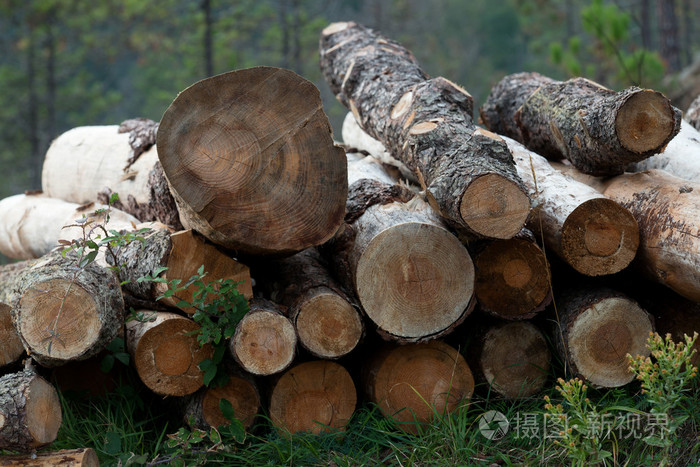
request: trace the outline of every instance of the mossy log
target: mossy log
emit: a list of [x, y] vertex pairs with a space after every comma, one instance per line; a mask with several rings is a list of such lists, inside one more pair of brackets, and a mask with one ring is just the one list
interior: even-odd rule
[[511, 238], [523, 227], [530, 208], [530, 202], [514, 169], [512, 159], [505, 144], [490, 133], [476, 127], [472, 119], [473, 98], [463, 89], [443, 77], [431, 79], [422, 71], [413, 55], [402, 46], [356, 23], [332, 23], [321, 32], [320, 50], [322, 71], [332, 91], [341, 103], [351, 110], [363, 130], [378, 140], [398, 159], [413, 171], [425, 187], [432, 206], [450, 223], [475, 235], [497, 238]]
[[480, 111], [482, 123], [492, 131], [514, 138], [535, 152], [552, 159], [567, 159], [582, 172], [597, 175], [613, 175], [622, 173], [628, 164], [642, 160], [660, 152], [679, 131], [681, 114], [663, 94], [652, 90], [633, 87], [616, 92], [584, 78], [574, 78], [564, 82], [557, 81], [536, 73], [517, 73], [505, 77], [494, 87]]

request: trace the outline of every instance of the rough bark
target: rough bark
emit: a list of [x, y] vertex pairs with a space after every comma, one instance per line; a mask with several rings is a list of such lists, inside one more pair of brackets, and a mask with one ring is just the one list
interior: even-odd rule
[[57, 251], [42, 258], [28, 262], [14, 280], [11, 298], [13, 323], [25, 348], [35, 361], [44, 366], [57, 366], [69, 361], [86, 359], [100, 352], [119, 332], [123, 323], [124, 303], [118, 281], [115, 276], [95, 263], [91, 263], [81, 268], [77, 267], [78, 258], [71, 254], [63, 256]]
[[169, 396], [183, 396], [192, 394], [203, 386], [203, 373], [198, 366], [203, 360], [212, 357], [214, 351], [210, 345], [200, 346], [194, 334], [201, 327], [193, 321], [175, 313], [146, 311], [142, 310], [144, 317], [143, 321], [131, 320], [126, 323], [126, 340], [128, 349], [140, 378], [147, 387], [157, 394]]
[[691, 126], [700, 131], [700, 95], [698, 95], [691, 103], [686, 112], [684, 118]]
[[594, 189], [554, 169], [545, 158], [528, 150], [512, 139], [504, 137], [514, 157], [518, 171], [536, 205], [528, 225], [537, 235], [542, 237], [548, 249], [554, 252], [580, 273], [590, 276], [606, 275], [618, 272], [627, 267], [635, 257], [639, 243], [639, 233], [636, 220], [627, 208], [610, 199]]
[[287, 307], [287, 313], [296, 328], [300, 344], [309, 352], [317, 358], [332, 359], [338, 358], [351, 352], [359, 343], [364, 331], [364, 326], [359, 307], [343, 288], [331, 277], [330, 272], [324, 260], [315, 248], [310, 248], [290, 257], [277, 261], [260, 264], [254, 272], [259, 288], [273, 301]]
[[12, 322], [11, 312], [11, 308], [9, 304], [0, 301], [0, 368], [18, 361], [24, 353], [24, 348], [17, 332]]
[[474, 253], [475, 277], [474, 294], [482, 310], [505, 319], [527, 319], [533, 317], [551, 302], [550, 274], [547, 260], [543, 250], [537, 245], [534, 235], [528, 229], [524, 230], [514, 238], [505, 240], [495, 240], [476, 248]]
[[[21, 194], [11, 196], [0, 201], [0, 253], [14, 259], [28, 259], [41, 257], [59, 245], [59, 240], [70, 240], [83, 238], [83, 233], [80, 227], [63, 228], [64, 226], [75, 225], [77, 220], [86, 217], [95, 223], [104, 223], [104, 214], [95, 214], [97, 210], [108, 208], [107, 206], [91, 203], [84, 205], [69, 202], [39, 194]], [[135, 217], [112, 208], [110, 215], [110, 222], [104, 225], [110, 230], [132, 229], [139, 222]]]
[[38, 375], [31, 368], [20, 372], [10, 374], [0, 377], [0, 449], [7, 449], [27, 452], [51, 443], [56, 439], [62, 420], [61, 406], [57, 392], [52, 385]]
[[344, 367], [334, 362], [321, 360], [302, 363], [288, 370], [281, 376], [272, 389], [269, 407], [271, 421], [277, 428], [280, 433], [286, 436], [301, 432], [310, 432], [315, 434], [331, 431], [344, 431], [355, 410], [357, 399], [356, 388], [350, 375]]
[[422, 431], [424, 425], [430, 422], [435, 412], [442, 414], [451, 412], [464, 404], [472, 395], [474, 388], [474, 381], [471, 370], [462, 356], [455, 349], [440, 341], [433, 341], [429, 343], [387, 347], [378, 351], [362, 366], [362, 383], [365, 394], [371, 402], [378, 404], [383, 414], [394, 421], [399, 428], [407, 432], [416, 433]]
[[23, 455], [12, 455], [0, 457], [0, 467], [99, 467], [100, 463], [96, 452], [91, 448], [80, 448], [76, 449], [67, 449], [58, 451], [34, 453]]
[[686, 121], [682, 121], [679, 133], [668, 145], [664, 151], [640, 162], [631, 165], [627, 167], [627, 171], [632, 172], [640, 172], [653, 169], [661, 169], [677, 177], [700, 183], [700, 132]]
[[536, 73], [520, 73], [506, 76], [492, 90], [480, 112], [483, 123], [492, 131], [514, 138], [535, 152], [552, 159], [566, 158], [581, 171], [596, 175], [615, 175], [623, 172], [628, 164], [642, 160], [660, 152], [679, 131], [681, 112], [672, 106], [667, 98], [656, 91], [632, 87], [617, 93], [585, 78], [576, 78], [563, 82], [556, 81]]
[[255, 375], [270, 375], [282, 372], [291, 365], [296, 352], [297, 336], [293, 323], [283, 313], [281, 308], [276, 304], [267, 300], [255, 299], [251, 301], [249, 312], [241, 319], [231, 340], [229, 346], [231, 354], [239, 365], [248, 372]]
[[646, 344], [648, 336], [654, 329], [652, 317], [633, 300], [618, 292], [605, 288], [588, 287], [584, 289], [568, 291], [556, 298], [560, 326], [554, 330], [557, 349], [569, 366], [572, 373], [586, 380], [596, 387], [610, 388], [622, 386], [634, 380], [634, 375], [629, 369], [627, 354], [649, 356], [649, 350]]
[[142, 221], [158, 221], [177, 229], [181, 227], [176, 207], [163, 173], [154, 144], [157, 123], [144, 119], [125, 120], [121, 125], [77, 127], [64, 133], [54, 140], [45, 157], [42, 176], [42, 189], [46, 195], [79, 204], [92, 202], [107, 203], [112, 193], [118, 193], [120, 200], [114, 206]]
[[426, 189], [432, 206], [449, 222], [476, 235], [498, 238], [510, 238], [522, 228], [530, 208], [529, 200], [514, 169], [511, 156], [503, 142], [475, 126], [472, 119], [472, 98], [466, 91], [443, 77], [431, 79], [422, 71], [412, 54], [402, 46], [360, 25], [352, 23], [333, 23], [321, 33], [321, 66], [325, 77], [336, 97], [351, 111], [364, 131], [381, 142], [391, 153], [413, 171]]
[[346, 164], [343, 150], [333, 145], [330, 125], [323, 111], [319, 93], [313, 84], [290, 71], [271, 67], [257, 67], [223, 74], [200, 81], [181, 92], [164, 114], [157, 135], [158, 154], [178, 207], [183, 225], [198, 231], [216, 244], [248, 254], [291, 254], [322, 243], [331, 238], [341, 224], [346, 196]]

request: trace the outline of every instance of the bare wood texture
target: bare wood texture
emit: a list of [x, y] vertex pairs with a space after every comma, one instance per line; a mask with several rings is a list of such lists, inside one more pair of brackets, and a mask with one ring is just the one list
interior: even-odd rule
[[79, 448], [77, 449], [67, 449], [58, 451], [34, 453], [23, 455], [12, 455], [0, 457], [0, 467], [99, 467], [100, 464], [96, 452], [91, 448]]
[[622, 386], [634, 380], [634, 375], [629, 369], [627, 354], [648, 356], [650, 352], [646, 344], [648, 336], [654, 330], [653, 321], [650, 315], [633, 300], [623, 294], [609, 289], [589, 287], [585, 289], [569, 291], [556, 298], [557, 307], [560, 320], [560, 327], [554, 331], [558, 351], [568, 364], [573, 373], [590, 382], [593, 386], [609, 388]]
[[700, 95], [698, 95], [691, 103], [686, 112], [684, 118], [691, 126], [700, 131]]
[[532, 150], [548, 158], [556, 159], [565, 158], [581, 171], [596, 175], [612, 175], [622, 173], [628, 164], [642, 160], [661, 151], [679, 131], [681, 112], [673, 107], [668, 99], [659, 92], [634, 87], [615, 92], [585, 78], [575, 78], [564, 82], [556, 81], [536, 73], [518, 73], [504, 77], [493, 89], [480, 111], [482, 121], [490, 130], [516, 139]]
[[431, 79], [422, 71], [410, 51], [400, 45], [360, 25], [351, 22], [330, 24], [321, 34], [321, 68], [332, 90], [341, 103], [351, 110], [363, 130], [378, 140], [422, 180], [434, 208], [451, 223], [476, 235], [498, 238], [510, 238], [522, 228], [530, 208], [529, 200], [514, 170], [511, 156], [503, 142], [475, 126], [472, 120], [472, 97], [463, 89], [443, 77]]
[[348, 371], [342, 366], [334, 362], [320, 360], [302, 363], [293, 367], [285, 372], [274, 385], [270, 398], [269, 410], [272, 422], [283, 435], [305, 432], [318, 433], [332, 431], [343, 431], [353, 414], [357, 403], [357, 395], [355, 385]]
[[514, 238], [505, 240], [494, 240], [480, 247], [473, 253], [475, 269], [475, 278], [474, 293], [482, 310], [505, 319], [525, 319], [533, 317], [551, 302], [550, 279], [549, 266], [545, 254], [535, 241], [534, 235], [528, 229], [524, 230]]
[[536, 205], [528, 225], [536, 234], [543, 237], [548, 249], [554, 252], [580, 273], [590, 276], [606, 275], [618, 272], [628, 266], [634, 258], [639, 244], [639, 233], [637, 222], [628, 209], [594, 189], [554, 169], [545, 158], [527, 149], [512, 139], [504, 137], [514, 157], [518, 171]]
[[18, 361], [24, 352], [24, 348], [17, 332], [12, 322], [11, 312], [11, 308], [9, 304], [0, 301], [0, 368], [7, 365]]
[[[82, 238], [82, 230], [78, 227], [63, 228], [64, 226], [75, 225], [76, 221], [84, 217], [95, 222], [104, 222], [104, 215], [94, 215], [97, 210], [108, 206], [91, 203], [82, 205], [44, 196], [40, 194], [32, 195], [19, 194], [0, 200], [0, 253], [14, 259], [26, 259], [37, 258], [46, 254], [59, 244], [59, 240], [70, 240]], [[112, 208], [106, 228], [116, 230], [131, 229], [139, 222], [135, 217]]]
[[364, 326], [359, 307], [347, 293], [331, 276], [325, 261], [315, 248], [310, 248], [292, 256], [281, 260], [259, 264], [254, 273], [260, 289], [272, 300], [288, 308], [287, 313], [296, 328], [300, 344], [316, 358], [334, 359], [350, 353], [359, 343], [364, 331]]
[[210, 345], [200, 346], [194, 334], [200, 326], [190, 319], [173, 313], [144, 311], [143, 321], [131, 320], [126, 323], [126, 342], [139, 377], [148, 388], [159, 395], [183, 396], [192, 394], [203, 386], [203, 373], [198, 366], [203, 360], [212, 357], [214, 351]]
[[293, 324], [278, 305], [268, 300], [255, 299], [250, 302], [250, 310], [240, 321], [232, 338], [229, 346], [231, 354], [239, 365], [248, 372], [255, 375], [270, 375], [282, 372], [291, 365], [296, 352], [297, 334]]
[[78, 258], [70, 253], [64, 257], [60, 253], [54, 252], [39, 259], [29, 262], [16, 279], [12, 295], [12, 319], [24, 347], [37, 362], [44, 366], [57, 366], [72, 360], [84, 360], [99, 353], [119, 332], [123, 323], [124, 301], [115, 275], [93, 262], [81, 268], [77, 267]]
[[375, 353], [362, 367], [362, 382], [365, 393], [369, 400], [377, 404], [385, 416], [394, 420], [399, 428], [407, 432], [416, 433], [422, 431], [424, 425], [431, 421], [435, 412], [442, 414], [448, 413], [463, 405], [472, 395], [474, 388], [474, 381], [472, 373], [464, 358], [452, 347], [440, 341], [432, 341], [428, 343], [387, 347]]
[[206, 387], [194, 394], [187, 404], [185, 410], [185, 420], [189, 423], [190, 417], [195, 417], [193, 426], [202, 429], [231, 424], [225, 417], [219, 406], [221, 400], [226, 400], [231, 403], [235, 417], [243, 423], [244, 428], [249, 429], [253, 424], [261, 406], [260, 397], [257, 386], [253, 378], [240, 372], [230, 373], [226, 384], [218, 387]]
[[32, 370], [25, 370], [20, 372], [10, 374], [0, 377], [0, 449], [7, 449], [27, 452], [42, 446], [49, 444], [55, 440], [62, 422], [62, 415], [61, 406], [58, 395], [54, 387]]
[[130, 141], [130, 133], [120, 131], [123, 127], [111, 125], [78, 127], [65, 132], [53, 141], [46, 154], [42, 172], [42, 189], [46, 195], [79, 204], [94, 202], [106, 204], [111, 193], [119, 193], [120, 202], [114, 206], [142, 221], [158, 221], [176, 228], [180, 227], [177, 210], [163, 173], [155, 146], [145, 145], [146, 150], [136, 159]]
[[217, 244], [248, 254], [289, 254], [323, 243], [333, 235], [341, 224], [346, 196], [346, 164], [343, 149], [334, 146], [329, 122], [323, 111], [319, 92], [313, 84], [290, 71], [271, 67], [257, 67], [227, 73], [203, 80], [182, 91], [163, 115], [157, 134], [158, 154], [178, 205], [183, 226], [195, 229]]

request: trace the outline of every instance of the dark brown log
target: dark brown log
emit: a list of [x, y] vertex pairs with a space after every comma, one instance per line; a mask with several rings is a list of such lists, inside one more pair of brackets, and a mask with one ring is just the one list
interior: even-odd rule
[[313, 84], [290, 71], [271, 67], [257, 67], [223, 74], [200, 81], [181, 92], [164, 114], [157, 133], [158, 154], [180, 212], [180, 218], [186, 228], [194, 228], [216, 244], [248, 254], [289, 254], [326, 242], [341, 225], [346, 197], [346, 164], [343, 150], [333, 145], [330, 125], [323, 111], [319, 92]]
[[633, 300], [618, 292], [605, 288], [588, 287], [580, 290], [565, 291], [561, 296], [555, 298], [557, 305], [559, 325], [554, 331], [558, 351], [569, 367], [572, 373], [586, 380], [596, 387], [610, 388], [622, 386], [634, 380], [634, 375], [629, 369], [628, 354], [633, 355], [648, 356], [650, 352], [646, 344], [649, 334], [654, 331], [653, 318]]
[[597, 175], [612, 175], [622, 173], [628, 164], [642, 160], [661, 151], [678, 132], [680, 127], [681, 112], [670, 104], [669, 100], [659, 92], [633, 87], [620, 92], [615, 92], [585, 78], [576, 78], [563, 82], [556, 81], [536, 73], [518, 73], [504, 77], [492, 90], [480, 112], [482, 121], [490, 130], [516, 139], [532, 150], [548, 158], [557, 159], [566, 158], [582, 172]]
[[470, 369], [462, 356], [452, 347], [440, 341], [432, 341], [428, 343], [387, 347], [375, 353], [363, 366], [362, 375], [364, 391], [369, 400], [379, 405], [383, 414], [394, 421], [400, 429], [412, 433], [421, 432], [425, 424], [431, 421], [435, 413], [444, 414], [451, 412], [464, 405], [474, 391], [474, 380]]
[[253, 299], [250, 304], [250, 310], [240, 321], [230, 342], [230, 351], [235, 360], [244, 370], [255, 375], [271, 375], [281, 372], [290, 366], [296, 353], [297, 335], [293, 324], [283, 313], [281, 308], [276, 304], [268, 300], [258, 299]]
[[68, 449], [50, 452], [42, 452], [23, 455], [13, 455], [0, 457], [0, 467], [99, 467], [100, 463], [96, 453], [92, 448], [80, 448], [78, 449]]
[[336, 97], [351, 111], [364, 131], [381, 142], [397, 158], [413, 171], [426, 189], [432, 206], [449, 222], [476, 235], [498, 238], [510, 238], [522, 229], [530, 208], [529, 200], [514, 170], [511, 157], [505, 145], [490, 133], [477, 128], [472, 121], [472, 97], [463, 89], [443, 77], [431, 79], [422, 71], [413, 55], [402, 46], [360, 25], [351, 22], [330, 24], [321, 34], [321, 66], [325, 77]]
[[7, 449], [27, 452], [51, 443], [55, 440], [62, 422], [62, 414], [60, 401], [55, 388], [31, 369], [27, 369], [20, 372], [6, 375], [0, 378], [0, 449]]
[[173, 313], [141, 310], [143, 320], [129, 320], [126, 325], [126, 340], [128, 349], [140, 378], [146, 386], [154, 392], [163, 395], [182, 396], [192, 394], [203, 386], [203, 373], [198, 366], [203, 360], [212, 357], [214, 351], [210, 345], [200, 346], [194, 333], [201, 327], [190, 319]]
[[296, 328], [300, 344], [316, 358], [333, 359], [338, 358], [349, 353], [357, 346], [364, 332], [364, 325], [357, 305], [332, 277], [324, 260], [315, 248], [310, 248], [295, 255], [281, 260], [259, 265], [254, 273], [259, 287], [272, 300], [288, 308], [287, 313]]
[[545, 254], [535, 241], [534, 235], [526, 228], [515, 237], [505, 240], [494, 240], [476, 249], [474, 254], [475, 276], [474, 292], [480, 306], [483, 310], [505, 319], [525, 319], [533, 317], [551, 302], [550, 272]]
[[687, 122], [691, 124], [695, 129], [700, 131], [700, 94], [691, 103], [686, 112], [684, 117]]
[[271, 394], [269, 407], [271, 420], [281, 434], [286, 435], [302, 432], [318, 433], [332, 431], [344, 431], [356, 408], [357, 396], [355, 385], [349, 373], [343, 366], [331, 361], [310, 361], [295, 366], [284, 373], [275, 384]]

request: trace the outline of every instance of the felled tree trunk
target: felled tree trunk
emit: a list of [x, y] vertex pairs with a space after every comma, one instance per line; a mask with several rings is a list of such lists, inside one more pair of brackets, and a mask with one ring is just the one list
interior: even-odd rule
[[695, 98], [688, 108], [685, 114], [684, 118], [691, 126], [700, 131], [700, 95]]
[[371, 172], [382, 168], [367, 158], [349, 164], [348, 180], [350, 184], [346, 220], [351, 226], [337, 236], [330, 257], [349, 289], [353, 288], [366, 314], [378, 327], [378, 331], [385, 339], [413, 342], [431, 339], [448, 333], [471, 312], [473, 305], [474, 267], [467, 250], [452, 233], [447, 230], [428, 204], [417, 197], [408, 202], [403, 201], [414, 194], [399, 185], [392, 185], [376, 178]]
[[18, 361], [24, 353], [24, 348], [17, 332], [12, 322], [11, 312], [11, 308], [9, 304], [0, 302], [0, 368]]
[[316, 358], [335, 359], [347, 354], [355, 348], [363, 335], [364, 329], [362, 318], [353, 301], [332, 277], [323, 259], [315, 248], [310, 248], [288, 258], [260, 265], [255, 274], [258, 285], [270, 299], [288, 308], [287, 313], [296, 328], [300, 344]]
[[650, 352], [646, 344], [648, 336], [654, 329], [652, 317], [633, 300], [622, 294], [605, 288], [588, 287], [580, 290], [569, 291], [556, 298], [560, 326], [554, 330], [556, 344], [559, 352], [571, 369], [572, 373], [590, 382], [593, 386], [609, 388], [622, 386], [634, 380], [634, 375], [629, 369], [627, 354], [648, 356]]
[[106, 204], [112, 193], [117, 193], [120, 199], [114, 206], [142, 221], [158, 221], [176, 229], [181, 228], [176, 207], [160, 164], [155, 146], [156, 123], [145, 119], [125, 121], [122, 125], [76, 127], [64, 133], [54, 140], [46, 153], [42, 174], [42, 188], [45, 195], [80, 204], [95, 202]]
[[470, 399], [474, 389], [474, 381], [472, 372], [462, 356], [452, 347], [440, 341], [432, 341], [428, 343], [388, 347], [376, 352], [362, 367], [362, 383], [366, 395], [371, 402], [378, 404], [383, 414], [394, 421], [400, 429], [412, 433], [422, 432], [423, 425], [431, 421], [435, 412], [445, 414], [453, 411], [464, 404], [465, 400]]
[[556, 81], [536, 73], [518, 73], [504, 77], [492, 90], [480, 112], [482, 121], [490, 130], [516, 139], [535, 152], [552, 159], [566, 158], [581, 171], [596, 175], [612, 175], [622, 173], [628, 164], [642, 160], [661, 151], [679, 131], [681, 112], [672, 106], [667, 98], [657, 91], [632, 87], [620, 92], [615, 92], [584, 78], [575, 78], [564, 82]]
[[8, 449], [28, 452], [42, 446], [49, 444], [55, 440], [62, 422], [62, 414], [60, 401], [55, 388], [31, 369], [27, 369], [20, 372], [10, 374], [0, 377], [0, 449]]
[[343, 431], [353, 414], [357, 403], [357, 395], [354, 383], [349, 373], [343, 366], [331, 361], [310, 361], [295, 366], [285, 372], [276, 382], [271, 392], [269, 408], [271, 421], [283, 435], [305, 432], [318, 433], [332, 431]]
[[[87, 226], [88, 231], [98, 223], [105, 223], [104, 214], [95, 214], [99, 210], [108, 206], [91, 203], [81, 205], [38, 194], [27, 195], [21, 194], [8, 197], [0, 201], [0, 253], [14, 259], [28, 259], [41, 257], [59, 245], [59, 240], [69, 240], [83, 238], [83, 229], [75, 226], [77, 221], [84, 217], [93, 222]], [[131, 230], [139, 221], [135, 217], [112, 208], [109, 223], [105, 224], [107, 230]], [[63, 228], [70, 225], [74, 227]]]
[[44, 366], [57, 366], [69, 361], [86, 359], [100, 352], [118, 334], [123, 322], [124, 303], [116, 276], [95, 263], [91, 263], [81, 268], [77, 267], [78, 257], [70, 253], [64, 257], [57, 251], [39, 259], [24, 263], [22, 271], [17, 273], [11, 286], [11, 311], [13, 322], [24, 347], [37, 362]]
[[513, 154], [518, 171], [537, 206], [527, 225], [538, 235], [542, 235], [548, 249], [554, 252], [580, 273], [590, 276], [613, 274], [627, 267], [634, 258], [639, 244], [639, 232], [636, 220], [627, 208], [590, 187], [558, 172], [542, 157], [530, 151], [515, 141], [506, 137], [506, 141]]
[[490, 133], [477, 128], [472, 121], [472, 98], [466, 91], [442, 77], [431, 79], [421, 70], [412, 54], [398, 43], [389, 40], [360, 25], [351, 23], [333, 23], [322, 31], [320, 44], [321, 66], [326, 80], [341, 103], [351, 110], [363, 130], [378, 140], [397, 158], [413, 171], [425, 187], [432, 205], [443, 217], [456, 226], [479, 236], [498, 238], [510, 238], [522, 228], [530, 208], [530, 202], [515, 171], [507, 147]]
[[212, 357], [214, 351], [210, 345], [200, 346], [194, 333], [200, 329], [199, 325], [192, 320], [176, 314], [167, 312], [142, 311], [144, 320], [131, 320], [126, 323], [126, 340], [128, 349], [140, 378], [147, 387], [157, 394], [169, 396], [183, 396], [195, 393], [203, 384], [203, 373], [198, 366], [203, 360]]
[[216, 244], [248, 254], [289, 254], [323, 243], [333, 235], [342, 221], [346, 192], [346, 164], [343, 150], [332, 143], [330, 123], [323, 111], [319, 92], [313, 84], [290, 71], [271, 67], [257, 67], [221, 74], [199, 82], [182, 91], [163, 115], [157, 134], [158, 154], [178, 207], [183, 225], [198, 231]]
[[549, 266], [544, 252], [536, 243], [534, 235], [528, 229], [524, 229], [512, 239], [502, 240], [494, 240], [476, 248], [474, 253], [475, 277], [474, 294], [482, 310], [505, 319], [527, 319], [533, 317], [551, 302], [551, 295]]
[[297, 335], [293, 324], [278, 305], [268, 300], [255, 299], [251, 301], [249, 312], [241, 319], [231, 340], [229, 346], [231, 354], [239, 365], [248, 372], [255, 375], [270, 375], [278, 373], [290, 366], [296, 353]]
[[78, 449], [68, 449], [50, 452], [42, 452], [23, 455], [16, 455], [4, 456], [0, 458], [0, 467], [99, 467], [99, 460], [95, 451], [91, 448], [80, 448]]

